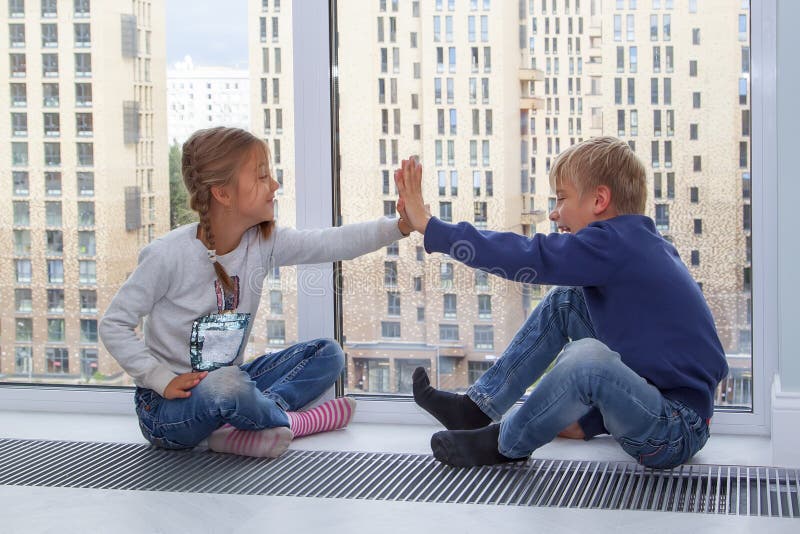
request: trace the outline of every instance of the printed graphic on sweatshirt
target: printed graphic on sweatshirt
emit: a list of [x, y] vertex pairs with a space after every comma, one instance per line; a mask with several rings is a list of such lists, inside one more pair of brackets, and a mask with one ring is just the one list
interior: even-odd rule
[[215, 280], [214, 284], [218, 313], [201, 317], [194, 321], [190, 339], [190, 355], [193, 371], [211, 371], [226, 366], [232, 365], [236, 359], [243, 345], [250, 318], [250, 313], [236, 313], [239, 303], [240, 284], [238, 276], [232, 276], [233, 291], [226, 293], [223, 286], [219, 280]]
[[231, 277], [234, 289], [232, 293], [226, 294], [223, 285], [218, 279], [214, 281], [217, 301], [218, 312], [221, 313], [225, 311], [235, 311], [239, 305], [239, 298], [240, 290], [239, 277], [235, 275]]
[[212, 314], [198, 318], [193, 322], [190, 343], [190, 357], [193, 371], [212, 371], [221, 367], [233, 365], [245, 341], [245, 335], [250, 319], [250, 313], [230, 313]]

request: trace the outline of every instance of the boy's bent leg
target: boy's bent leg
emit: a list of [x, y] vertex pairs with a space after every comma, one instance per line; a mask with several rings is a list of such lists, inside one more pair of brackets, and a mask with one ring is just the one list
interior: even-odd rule
[[595, 339], [585, 339], [568, 344], [560, 360], [541, 382], [520, 409], [501, 424], [498, 452], [506, 456], [516, 458], [526, 456], [555, 437], [559, 431], [596, 406], [602, 414], [605, 425], [622, 447], [644, 465], [657, 468], [672, 467], [685, 461], [699, 449], [705, 441], [698, 438], [701, 434], [692, 429], [687, 422], [692, 411], [662, 396], [659, 390], [624, 364], [618, 354]]
[[[596, 336], [581, 288], [557, 287], [549, 291], [533, 311], [501, 356], [467, 391], [467, 395], [489, 416], [495, 421], [499, 421], [507, 410], [523, 396], [528, 387], [541, 377], [548, 367], [568, 342]], [[566, 422], [561, 430], [578, 419]]]
[[307, 342], [299, 343], [278, 352], [264, 355], [239, 367], [250, 376], [264, 396], [271, 399], [287, 411], [299, 410], [318, 398], [334, 384], [344, 368], [344, 354], [338, 343], [330, 339], [318, 339]]
[[534, 310], [515, 336], [511, 343], [494, 365], [463, 395], [440, 391], [431, 387], [427, 374], [423, 368], [418, 368], [414, 374], [414, 400], [450, 430], [463, 430], [480, 428], [501, 419], [504, 414], [542, 374], [568, 341], [596, 336], [580, 288], [556, 287], [551, 290]]

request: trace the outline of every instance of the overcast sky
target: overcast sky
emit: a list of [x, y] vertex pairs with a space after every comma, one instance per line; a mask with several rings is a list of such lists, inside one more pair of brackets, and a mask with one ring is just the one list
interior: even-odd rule
[[195, 65], [212, 66], [225, 66], [247, 68], [248, 61], [247, 38], [247, 0], [166, 0], [167, 22], [167, 56], [168, 66], [172, 66], [176, 61], [182, 61], [185, 55], [190, 55]]

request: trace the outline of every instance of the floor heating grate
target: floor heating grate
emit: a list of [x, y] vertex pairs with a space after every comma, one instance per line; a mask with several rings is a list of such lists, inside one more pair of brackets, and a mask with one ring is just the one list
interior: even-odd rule
[[444, 466], [428, 455], [382, 453], [290, 450], [277, 460], [263, 460], [199, 451], [167, 451], [136, 444], [0, 439], [0, 485], [236, 494], [517, 506], [542, 506], [572, 508], [638, 510], [800, 518], [800, 471], [792, 469], [722, 465], [688, 465], [667, 471], [647, 470], [634, 463], [590, 461], [538, 460], [498, 466], [457, 469]]

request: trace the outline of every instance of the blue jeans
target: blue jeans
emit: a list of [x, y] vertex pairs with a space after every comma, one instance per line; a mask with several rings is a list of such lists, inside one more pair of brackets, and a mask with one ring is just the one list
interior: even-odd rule
[[519, 409], [502, 421], [498, 449], [504, 456], [521, 459], [556, 437], [559, 432], [596, 408], [602, 416], [605, 427], [628, 454], [647, 467], [668, 468], [684, 463], [703, 447], [710, 434], [705, 420], [682, 403], [665, 398], [658, 389], [624, 364], [619, 355], [598, 341], [580, 288], [557, 287], [551, 290], [532, 313], [497, 362], [467, 391], [467, 395], [495, 422], [517, 402], [558, 356], [556, 364], [537, 385]]
[[239, 429], [256, 430], [281, 426], [289, 427], [289, 420], [286, 411], [298, 410], [323, 394], [339, 377], [344, 367], [344, 355], [340, 346], [334, 340], [318, 339], [309, 342], [297, 344], [278, 352], [264, 355], [246, 364], [221, 368], [211, 372], [192, 389], [189, 398], [168, 400], [152, 390], [144, 388], [136, 388], [135, 403], [141, 430], [145, 438], [155, 446], [168, 449], [185, 449], [194, 447], [226, 422]]

